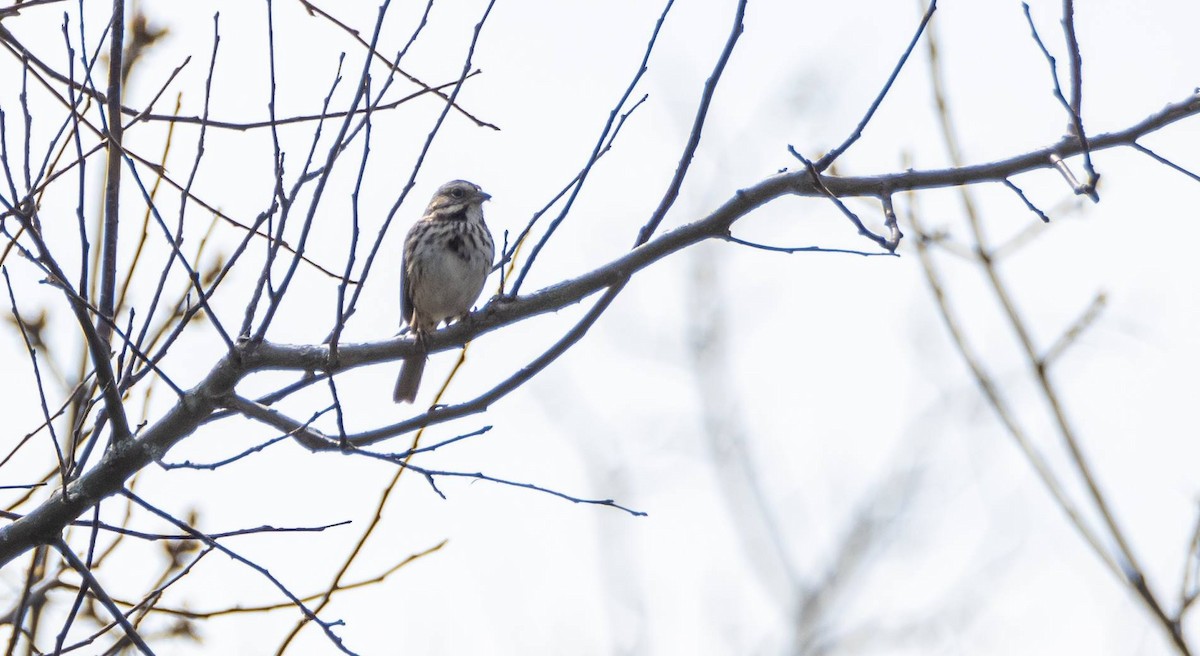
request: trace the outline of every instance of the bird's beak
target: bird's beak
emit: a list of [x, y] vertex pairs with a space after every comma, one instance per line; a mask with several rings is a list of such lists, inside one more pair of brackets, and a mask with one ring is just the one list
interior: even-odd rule
[[492, 197], [491, 195], [481, 190], [478, 192], [479, 198], [480, 196], [481, 201], [486, 201], [491, 199]]

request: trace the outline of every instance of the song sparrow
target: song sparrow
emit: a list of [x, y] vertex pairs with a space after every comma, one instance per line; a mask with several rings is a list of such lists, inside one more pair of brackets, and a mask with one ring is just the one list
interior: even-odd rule
[[[424, 214], [410, 229], [404, 243], [401, 277], [401, 314], [421, 345], [425, 334], [437, 328], [440, 323], [465, 316], [479, 296], [492, 265], [495, 246], [483, 218], [482, 203], [491, 197], [471, 181], [455, 180], [442, 185], [433, 196]], [[394, 392], [394, 402], [414, 402], [427, 357], [421, 353], [404, 359]]]

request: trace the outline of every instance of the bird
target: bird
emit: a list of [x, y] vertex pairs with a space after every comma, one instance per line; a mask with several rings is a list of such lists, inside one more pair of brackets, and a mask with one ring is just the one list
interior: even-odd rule
[[403, 248], [400, 287], [401, 320], [408, 324], [421, 351], [403, 360], [393, 395], [395, 403], [414, 402], [427, 358], [423, 345], [425, 335], [434, 330], [444, 321], [458, 320], [466, 316], [481, 293], [494, 259], [494, 242], [484, 220], [482, 205], [492, 197], [474, 183], [463, 180], [453, 180], [439, 187], [422, 216], [415, 222], [406, 235]]

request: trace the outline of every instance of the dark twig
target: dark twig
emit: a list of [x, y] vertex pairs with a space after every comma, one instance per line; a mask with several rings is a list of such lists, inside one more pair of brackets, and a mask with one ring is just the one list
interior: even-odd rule
[[[341, 153], [343, 141], [351, 126], [352, 114], [348, 114], [342, 121], [340, 126], [326, 157], [303, 222], [297, 247], [297, 255], [302, 254], [314, 223], [317, 210], [335, 163]], [[294, 256], [282, 279], [270, 295], [271, 299], [254, 335], [254, 339], [261, 340], [265, 335], [289, 287], [300, 262], [299, 258]], [[358, 108], [366, 97], [369, 103], [367, 80], [369, 76], [371, 56], [365, 58], [356, 89], [349, 107], [352, 111]], [[375, 50], [391, 0], [385, 0], [380, 6], [369, 48]], [[264, 274], [269, 274], [270, 262], [264, 266]], [[464, 69], [463, 73], [464, 79], [468, 71]]]
[[[123, 389], [131, 388], [147, 375], [152, 372], [162, 375], [158, 365], [189, 324], [195, 314], [207, 306], [207, 302], [215, 293], [225, 276], [238, 261], [254, 234], [249, 232], [244, 235], [238, 247], [227, 259], [224, 267], [202, 294], [202, 298], [185, 310], [181, 309], [185, 300], [190, 298], [186, 295], [174, 305], [175, 311], [168, 316], [149, 339], [146, 349], [158, 347], [154, 354], [144, 361], [142, 368], [136, 371], [130, 370], [122, 381]], [[209, 228], [209, 232], [201, 242], [196, 251], [196, 260], [202, 255], [204, 246], [216, 223], [215, 218]], [[145, 334], [139, 334], [137, 342], [140, 348], [145, 338]]]
[[[233, 339], [225, 328], [209, 303], [212, 290], [206, 290], [195, 267], [187, 261], [187, 256], [181, 251], [183, 224], [182, 211], [174, 235], [155, 205], [149, 191], [130, 160], [130, 172], [147, 205], [149, 212], [162, 232], [166, 243], [170, 249], [170, 259], [163, 269], [163, 280], [164, 282], [173, 262], [178, 261], [182, 266], [189, 285], [196, 295], [196, 308], [204, 312], [204, 316], [221, 338], [229, 351], [234, 348]], [[127, 345], [133, 347], [132, 342]]]
[[214, 462], [204, 463], [195, 463], [189, 460], [177, 463], [159, 462], [160, 466], [165, 470], [182, 469], [207, 470], [214, 470], [260, 452], [277, 443], [295, 437], [290, 434], [283, 434], [231, 456]]
[[[56, 636], [55, 647], [56, 653], [62, 653], [64, 644], [76, 619], [86, 599], [89, 588], [88, 581], [82, 580], [66, 618], [62, 623]], [[93, 528], [89, 534], [88, 553], [84, 564], [91, 570], [95, 567], [94, 553], [98, 531]], [[118, 625], [115, 620], [96, 634], [97, 637]], [[98, 521], [99, 504], [92, 509], [93, 521]]]
[[[148, 610], [152, 612], [192, 619], [208, 619], [220, 616], [257, 613], [291, 608], [292, 604], [286, 602], [274, 604], [248, 606], [242, 605], [216, 610], [204, 611], [156, 606]], [[444, 540], [428, 548], [409, 555], [378, 575], [369, 578], [338, 586], [337, 591], [352, 590], [383, 582], [393, 574], [408, 565], [438, 551], [449, 542]], [[305, 596], [301, 600], [308, 602], [319, 599], [323, 594], [318, 593]], [[119, 604], [133, 606], [134, 604], [117, 600]]]
[[[35, 245], [38, 249], [37, 255], [18, 244], [17, 248], [47, 275], [45, 282], [61, 290], [70, 302], [78, 319], [80, 314], [90, 312], [95, 315], [123, 340], [126, 348], [156, 374], [181, 397], [184, 391], [177, 385], [157, 366], [155, 361], [135, 347], [128, 333], [110, 319], [99, 313], [97, 308], [83, 299], [65, 280], [62, 272], [53, 259], [40, 255], [46, 248], [39, 236], [35, 236]], [[129, 432], [119, 393], [112, 393], [107, 390], [118, 387], [110, 378], [114, 373], [109, 360], [97, 361], [93, 355], [93, 362], [107, 410], [111, 413], [115, 407], [119, 411], [113, 420], [118, 423], [113, 429]], [[90, 321], [79, 318], [90, 351], [99, 340]]]
[[[242, 222], [201, 198], [185, 190], [184, 186], [175, 180], [160, 166], [126, 149], [125, 155], [152, 171], [171, 187], [182, 193], [188, 193], [188, 199], [209, 213], [236, 228], [247, 232], [249, 237], [258, 237], [267, 240], [288, 253], [297, 254], [295, 248], [285, 241], [275, 240], [270, 234], [258, 231], [262, 223], [256, 221], [252, 226]], [[304, 255], [298, 255], [303, 262], [324, 275], [334, 279], [341, 279], [339, 274]], [[42, 191], [60, 175], [73, 168], [74, 163], [49, 176], [37, 187], [37, 191]], [[94, 147], [83, 156], [86, 157], [99, 151], [103, 146]], [[82, 158], [77, 162], [83, 162]]]
[[634, 516], [648, 516], [645, 512], [637, 511], [621, 505], [610, 499], [589, 499], [577, 497], [530, 483], [524, 483], [495, 477], [478, 472], [459, 472], [428, 469], [411, 464], [408, 458], [413, 451], [391, 454], [378, 453], [356, 449], [354, 453], [368, 457], [394, 463], [405, 469], [409, 469], [423, 476], [441, 498], [447, 498], [434, 483], [436, 477], [459, 478], [467, 478], [491, 482], [502, 485], [527, 489], [552, 495], [577, 504], [606, 506], [621, 510]]
[[6, 656], [14, 654], [19, 640], [22, 636], [26, 615], [36, 595], [34, 589], [37, 584], [38, 564], [43, 558], [44, 549], [35, 549], [31, 556], [31, 562], [25, 572], [25, 579], [15, 607], [5, 617], [13, 628], [6, 651]]
[[13, 5], [0, 8], [0, 17], [16, 16], [20, 14], [22, 10], [28, 9], [40, 5], [51, 4], [66, 1], [64, 0], [17, 0]]
[[[211, 546], [207, 546], [193, 558], [167, 579], [163, 580], [145, 595], [140, 602], [133, 604], [114, 598], [114, 604], [131, 607], [129, 613], [139, 612], [138, 621], [148, 612], [156, 610], [155, 605], [167, 589], [188, 575], [200, 563], [202, 559], [214, 550]], [[63, 647], [62, 642], [65, 637], [65, 633], [59, 634], [60, 641], [56, 648], [58, 653], [66, 653], [81, 648], [90, 644], [107, 630], [107, 627], [68, 647]], [[105, 656], [114, 653], [123, 648], [122, 644], [118, 643], [105, 652]]]
[[[337, 287], [335, 322], [328, 339], [331, 347], [331, 356], [336, 362], [336, 347], [348, 316], [347, 298], [346, 296], [357, 255], [360, 236], [360, 195], [371, 151], [372, 122], [371, 117], [371, 106], [369, 102], [363, 120], [365, 126], [361, 158], [354, 188], [351, 195], [351, 226], [348, 252], [342, 280]], [[363, 83], [367, 85], [366, 96], [370, 97], [370, 77], [364, 77]]]
[[153, 656], [154, 653], [109, 596], [100, 585], [93, 575], [89, 566], [80, 559], [66, 542], [60, 538], [54, 542], [54, 547], [83, 579], [92, 594], [97, 597], [115, 621], [122, 629], [126, 638], [135, 645], [142, 654], [149, 656]]
[[813, 165], [818, 173], [823, 173], [842, 154], [861, 137], [866, 127], [890, 90], [917, 44], [936, 10], [937, 0], [931, 0], [910, 42], [898, 61], [892, 72], [863, 117], [852, 132], [843, 143], [823, 156]]
[[[223, 340], [229, 350], [233, 350], [233, 341], [208, 302], [208, 296], [200, 281], [199, 276], [180, 249], [183, 239], [184, 219], [189, 198], [205, 152], [206, 127], [202, 126], [197, 139], [196, 152], [187, 180], [181, 192], [176, 228], [173, 234], [158, 211], [151, 196], [147, 195], [135, 168], [130, 162], [131, 173], [146, 196], [148, 210], [163, 231], [165, 240], [170, 248], [170, 256], [162, 268], [157, 289], [151, 301], [145, 324], [137, 341], [141, 344], [149, 327], [168, 276], [177, 261], [183, 266], [189, 282], [197, 293], [197, 305], [204, 310], [204, 314]], [[220, 41], [219, 13], [213, 15], [213, 43], [205, 86], [203, 114], [206, 118], [209, 114], [212, 86]]]
[[[166, 534], [162, 533], [153, 533], [131, 529], [125, 526], [107, 523], [94, 519], [89, 520], [76, 520], [69, 523], [70, 526], [96, 530], [148, 541], [167, 541], [174, 542], [196, 540], [193, 534], [187, 533]], [[333, 523], [315, 526], [281, 527], [269, 525], [219, 532], [207, 533], [210, 538], [217, 539], [267, 533], [300, 533], [323, 532], [329, 529], [351, 524], [350, 519]], [[9, 511], [0, 511], [0, 517], [10, 520], [20, 519], [21, 514]]]
[[[283, 434], [232, 457], [212, 464], [197, 464], [188, 462], [163, 466], [168, 469], [177, 468], [214, 469], [266, 448], [282, 440], [291, 438], [312, 452], [353, 450], [357, 445], [350, 440], [364, 444], [361, 436], [352, 436], [345, 434], [344, 427], [339, 424], [337, 437], [329, 436], [311, 426], [321, 416], [336, 409], [336, 403], [313, 415], [307, 422], [301, 422], [261, 403], [249, 400], [231, 393], [223, 402], [230, 410], [283, 432]], [[491, 430], [491, 425], [486, 427], [423, 447], [411, 449], [391, 456], [407, 459], [417, 454], [430, 452], [465, 439], [483, 434]]]
[[1081, 99], [1081, 82], [1080, 71], [1081, 61], [1073, 26], [1073, 3], [1069, 0], [1064, 0], [1064, 27], [1067, 33], [1068, 46], [1072, 57], [1071, 70], [1072, 100], [1068, 101], [1063, 94], [1058, 75], [1056, 61], [1041, 39], [1031, 16], [1029, 4], [1023, 2], [1022, 7], [1034, 40], [1049, 64], [1053, 86], [1054, 95], [1067, 112], [1070, 119], [1070, 132], [1080, 143], [1088, 180], [1086, 184], [1082, 185], [1076, 182], [1072, 187], [1075, 193], [1086, 195], [1095, 202], [1099, 200], [1096, 190], [1099, 177], [1092, 164], [1091, 153], [1079, 110]]
[[1011, 190], [1016, 193], [1030, 211], [1037, 215], [1044, 223], [1050, 223], [1050, 217], [1030, 201], [1023, 191], [1009, 179], [1005, 178], [1002, 183]]
[[221, 544], [217, 540], [142, 499], [126, 487], [122, 493], [140, 507], [176, 526], [198, 540], [222, 552], [227, 556], [257, 572], [269, 581], [288, 598], [297, 609], [309, 620], [320, 626], [330, 641], [343, 653], [354, 654], [344, 644], [341, 638], [333, 631], [333, 627], [343, 623], [339, 621], [328, 622], [317, 617], [308, 607], [274, 576], [269, 571]]
[[810, 176], [814, 187], [821, 191], [823, 195], [831, 201], [851, 222], [857, 229], [859, 234], [875, 242], [890, 252], [894, 252], [898, 244], [898, 240], [894, 243], [890, 243], [889, 239], [876, 234], [868, 229], [857, 215], [845, 205], [838, 196], [827, 187], [814, 163], [807, 159], [789, 145], [789, 151], [804, 164]]
[[[606, 150], [605, 143], [611, 143], [610, 133], [615, 139], [615, 132], [625, 122], [623, 118], [618, 122], [622, 107], [627, 103], [637, 85], [648, 69], [648, 63], [666, 19], [674, 4], [674, 0], [667, 0], [651, 33], [638, 68], [622, 95], [612, 108], [590, 155], [586, 163], [568, 186], [571, 191], [566, 201], [556, 217], [552, 220], [541, 237], [531, 250], [521, 270], [511, 288], [510, 295], [518, 294], [528, 274], [541, 251], [558, 228], [566, 218], [583, 187], [593, 167]], [[625, 113], [627, 117], [643, 101], [639, 101]], [[528, 227], [516, 244], [522, 244]], [[529, 224], [529, 229], [539, 215], [535, 215]]]
[[1129, 145], [1136, 150], [1169, 167], [1187, 176], [1195, 181], [1200, 182], [1200, 175], [1193, 172], [1163, 157], [1157, 153], [1135, 141]]
[[[124, 272], [124, 280], [117, 296], [116, 307], [120, 309], [126, 308], [130, 288], [137, 273], [149, 236], [149, 223], [151, 216], [149, 205], [143, 213], [143, 218], [138, 240], [131, 262]], [[160, 168], [165, 169], [173, 141], [175, 128], [174, 124], [170, 124], [167, 129], [162, 154], [159, 161]], [[151, 207], [155, 205], [158, 194], [162, 181], [162, 177], [156, 177], [155, 181], [150, 190]], [[160, 281], [155, 293], [156, 298], [162, 293], [165, 282], [165, 274]], [[176, 96], [175, 112], [179, 111], [182, 101], [182, 93]], [[137, 342], [140, 348], [144, 343], [143, 339], [146, 327]], [[82, 218], [83, 209], [81, 205], [77, 211]], [[147, 315], [154, 315], [154, 310], [147, 311]], [[151, 317], [147, 317], [146, 326], [148, 327]], [[86, 239], [86, 232], [81, 238]], [[130, 329], [129, 334], [134, 334]]]
[[[196, 116], [178, 116], [170, 114], [157, 114], [121, 105], [121, 113], [126, 116], [137, 117], [143, 121], [193, 124], [228, 130], [243, 131], [343, 117], [356, 113], [346, 111], [315, 114], [307, 114], [257, 121], [232, 121], [218, 120]], [[18, 59], [25, 59], [41, 73], [75, 91], [82, 93], [97, 102], [107, 105], [109, 101], [108, 95], [58, 72], [35, 55], [8, 30], [0, 25], [0, 44], [5, 44]], [[376, 106], [374, 111], [394, 109], [405, 103], [431, 93], [445, 98], [443, 91], [460, 83], [456, 80], [428, 87], [422, 83], [422, 88], [399, 99]], [[497, 128], [468, 114], [470, 119], [483, 127]], [[469, 78], [482, 72], [477, 70], [470, 73]], [[29, 5], [28, 1], [22, 5]]]
[[[94, 365], [98, 384], [113, 426], [113, 442], [122, 442], [130, 437], [131, 433], [113, 371], [107, 340], [102, 337], [87, 313], [93, 308], [76, 294], [42, 238], [40, 230], [36, 228], [37, 219], [33, 216], [17, 215], [34, 244], [37, 252], [28, 255], [31, 260], [39, 264], [50, 276], [51, 281], [66, 295], [70, 306], [84, 334], [86, 345]], [[111, 321], [111, 317], [96, 310], [101, 324], [108, 326], [109, 334], [114, 326]]]
[[[301, 378], [291, 383], [278, 388], [271, 392], [258, 397], [252, 400], [246, 399], [254, 404], [268, 407], [312, 385], [323, 382], [331, 374], [324, 372], [315, 372], [311, 370], [306, 370]], [[227, 408], [215, 411], [202, 422], [206, 424], [225, 419], [238, 413], [237, 410]]]
[[[248, 226], [230, 216], [211, 204], [185, 190], [184, 186], [177, 182], [158, 165], [140, 156], [128, 149], [122, 148], [124, 155], [149, 168], [164, 181], [177, 190], [188, 194], [188, 198], [207, 211], [233, 226], [263, 238], [271, 239], [271, 234], [258, 232], [258, 225]], [[53, 181], [70, 170], [77, 164], [81, 164], [85, 158], [105, 148], [107, 144], [107, 132], [78, 116], [76, 120], [104, 140], [83, 154], [74, 162], [45, 177], [34, 189], [34, 193], [40, 193]], [[0, 25], [0, 43], [10, 47], [16, 53], [28, 57], [28, 51], [6, 30]], [[75, 105], [67, 99], [62, 97], [45, 79], [35, 75], [49, 93], [72, 112], [76, 114]], [[336, 279], [339, 275], [304, 256], [300, 256], [302, 261], [324, 274]], [[353, 115], [353, 113], [325, 113], [311, 117], [303, 117], [303, 120], [320, 120], [341, 115]], [[278, 247], [295, 255], [295, 249], [284, 241], [277, 241]], [[123, 113], [136, 117], [140, 117], [145, 110], [137, 110], [129, 109]], [[69, 82], [56, 73], [50, 76], [65, 82]], [[273, 127], [279, 122], [269, 121], [264, 124]], [[99, 93], [102, 99], [107, 97]], [[50, 70], [42, 64], [43, 69]], [[72, 87], [85, 88], [78, 85]]]
[[[29, 440], [40, 432], [44, 428], [48, 428], [51, 422], [63, 415], [71, 404], [74, 396], [78, 394], [83, 384], [87, 381], [83, 381], [78, 385], [71, 389], [62, 403], [54, 413], [50, 415], [49, 419], [44, 421], [37, 427], [24, 435], [5, 457], [0, 458], [0, 468], [3, 468]], [[40, 483], [37, 485], [44, 485], [44, 483]]]
[[[588, 163], [545, 204], [533, 214], [525, 226], [512, 242], [511, 248], [507, 247], [508, 242], [506, 233], [505, 246], [501, 251], [502, 255], [496, 267], [501, 270], [502, 278], [501, 293], [504, 293], [506, 278], [510, 276], [515, 265], [515, 255], [524, 245], [528, 236], [540, 218], [561, 199], [579, 185], [595, 163]], [[610, 151], [627, 120], [636, 110], [646, 102], [649, 97], [646, 93], [625, 112], [621, 114], [618, 121], [598, 155], [596, 162]], [[515, 295], [516, 291], [510, 291], [509, 295]], [[507, 271], [503, 265], [510, 264]], [[574, 195], [568, 202], [573, 202]]]
[[[238, 334], [240, 338], [251, 339], [251, 329], [260, 303], [265, 292], [269, 300], [266, 316], [260, 325], [259, 334], [255, 339], [261, 339], [284, 296], [274, 289], [272, 278], [274, 266], [295, 199], [305, 181], [305, 175], [308, 171], [320, 140], [325, 123], [322, 119], [315, 127], [302, 172], [289, 195], [285, 194], [283, 186], [284, 168], [284, 154], [281, 148], [277, 127], [271, 128], [274, 158], [275, 187], [271, 210], [263, 215], [273, 220], [273, 210], [278, 207], [279, 215], [274, 230], [274, 237], [267, 245], [265, 257], [251, 298], [246, 304], [242, 325]], [[274, 116], [276, 97], [273, 1], [267, 0], [269, 57], [271, 72], [271, 98], [269, 102], [269, 112]], [[335, 92], [342, 80], [343, 54], [338, 59], [338, 63], [334, 79], [323, 102], [323, 108], [328, 108]], [[309, 214], [303, 230], [306, 237], [314, 219], [316, 200], [312, 202], [314, 209]], [[327, 161], [337, 156], [336, 143], [330, 150]], [[328, 174], [324, 169], [316, 176], [322, 180], [328, 180]], [[289, 282], [295, 270], [294, 266], [289, 268], [285, 275]], [[303, 254], [303, 243], [299, 249], [292, 252], [296, 255]], [[356, 93], [356, 100], [361, 97]]]
[[[120, 110], [123, 87], [122, 65], [124, 49], [124, 25], [125, 19], [124, 0], [113, 0], [109, 40], [108, 102], [107, 166], [105, 189], [104, 216], [98, 310], [102, 315], [111, 319], [115, 318], [115, 293], [117, 282], [117, 256], [122, 160], [123, 124]], [[107, 343], [111, 335], [111, 329], [101, 321], [97, 327], [97, 332], [102, 340]], [[118, 440], [125, 436], [117, 435]]]
[[639, 231], [633, 246], [636, 247], [646, 243], [654, 234], [670, 209], [674, 205], [700, 143], [701, 136], [715, 92], [744, 28], [743, 24], [747, 2], [743, 0], [736, 5], [733, 27], [717, 60], [703, 87], [695, 117], [675, 173], [658, 206], [649, 219]]
[[62, 485], [66, 486], [68, 466], [65, 461], [61, 445], [51, 417], [37, 355], [37, 351], [31, 341], [26, 326], [25, 320], [21, 317], [9, 275], [7, 267], [0, 266], [0, 272], [4, 277], [9, 298], [11, 310], [31, 363], [36, 384], [39, 401], [45, 422], [56, 456]]
[[[370, 109], [364, 108], [349, 110], [330, 111], [314, 114], [307, 114], [244, 122], [221, 120], [200, 116], [178, 116], [171, 114], [144, 114], [140, 120], [161, 122], [191, 124], [220, 129], [243, 131], [270, 128], [342, 118], [364, 114], [368, 111], [376, 112], [395, 109], [406, 103], [428, 94], [443, 91], [460, 83], [457, 79], [434, 86], [429, 89], [411, 93], [396, 100], [372, 105]], [[483, 73], [479, 69], [467, 74], [467, 80]], [[129, 115], [133, 110], [127, 110]]]
[[[308, 0], [297, 0], [303, 5], [310, 15], [319, 15], [325, 18], [338, 27], [345, 31], [361, 45], [367, 48], [371, 55], [390, 66], [393, 73], [399, 74], [422, 88], [421, 93], [433, 93], [442, 99], [448, 102], [451, 107], [480, 127], [485, 127], [495, 130], [500, 130], [498, 126], [481, 120], [457, 104], [452, 97], [447, 96], [440, 91], [448, 85], [437, 87], [431, 87], [414, 76], [399, 68], [399, 61], [392, 62], [377, 50], [375, 40], [369, 43], [362, 38], [357, 30], [351, 28], [335, 18], [330, 14], [317, 7]], [[403, 50], [407, 50], [425, 24], [432, 5], [431, 1], [427, 6], [417, 30]]]
[[773, 252], [792, 254], [806, 252], [834, 253], [860, 255], [865, 257], [878, 256], [896, 257], [895, 252], [864, 251], [830, 248], [816, 246], [794, 247], [783, 247], [766, 245], [745, 240], [730, 235], [723, 237], [723, 240], [736, 244], [756, 249]]
[[[85, 217], [84, 202], [84, 194], [86, 187], [86, 161], [83, 154], [82, 137], [79, 127], [79, 111], [71, 111], [70, 118], [72, 123], [71, 142], [74, 147], [79, 164], [78, 171], [76, 205], [76, 221], [79, 235], [80, 247], [80, 257], [78, 291], [83, 298], [88, 298], [90, 269], [88, 265], [91, 247]], [[71, 107], [76, 107], [79, 101], [75, 96], [73, 88], [70, 92]], [[74, 57], [72, 56], [69, 70], [73, 78], [74, 72]], [[64, 38], [69, 42], [69, 38], [64, 27]]]
[[[360, 164], [360, 174], [356, 181], [352, 202], [355, 226], [352, 237], [352, 256], [346, 267], [342, 283], [339, 287], [339, 316], [333, 329], [324, 341], [336, 344], [342, 326], [356, 312], [357, 304], [376, 257], [382, 246], [396, 212], [414, 183], [422, 161], [431, 141], [427, 142], [407, 184], [381, 226], [366, 258], [358, 281], [351, 280], [353, 260], [357, 259], [357, 243], [359, 238], [358, 207], [358, 198], [370, 150], [371, 114], [394, 81], [393, 75], [398, 69], [394, 65], [377, 93], [375, 100], [367, 102], [363, 118], [339, 147], [345, 149], [360, 131], [364, 133], [364, 149]], [[397, 53], [394, 64], [398, 64], [424, 27], [433, 4], [431, 0], [421, 21], [404, 47]], [[355, 283], [354, 289], [347, 302], [345, 294], [351, 281]], [[439, 120], [431, 134], [436, 134], [442, 124]], [[365, 84], [371, 80], [368, 76], [361, 81]], [[454, 84], [461, 84], [461, 79]]]

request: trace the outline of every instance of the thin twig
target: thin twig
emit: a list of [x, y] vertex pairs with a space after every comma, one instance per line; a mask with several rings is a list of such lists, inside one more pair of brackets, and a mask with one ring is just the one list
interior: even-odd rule
[[1129, 145], [1136, 150], [1143, 153], [1162, 164], [1187, 176], [1195, 181], [1200, 182], [1200, 175], [1189, 170], [1173, 162], [1135, 141]]
[[130, 437], [131, 433], [121, 397], [116, 384], [107, 341], [100, 334], [96, 326], [90, 319], [89, 310], [95, 310], [101, 325], [107, 326], [110, 334], [114, 325], [109, 317], [88, 304], [76, 294], [42, 238], [34, 216], [17, 215], [37, 250], [36, 254], [29, 253], [30, 259], [40, 265], [50, 276], [51, 281], [63, 292], [84, 334], [87, 348], [94, 365], [98, 384], [113, 426], [113, 441], [118, 444]]
[[[101, 314], [111, 319], [115, 318], [115, 293], [117, 282], [117, 256], [122, 160], [121, 156], [124, 127], [120, 111], [123, 88], [122, 63], [123, 59], [125, 19], [124, 0], [113, 0], [113, 9], [110, 21], [107, 120], [107, 167], [104, 197], [104, 215], [98, 309]], [[103, 342], [109, 342], [112, 330], [103, 322], [99, 322], [97, 332]], [[124, 439], [125, 435], [117, 435], [116, 440]]]
[[930, 0], [929, 5], [907, 47], [899, 59], [887, 80], [861, 120], [844, 142], [823, 156], [813, 165], [818, 173], [823, 173], [842, 154], [860, 138], [867, 125], [891, 89], [930, 21], [936, 9], [937, 0]]
[[1088, 175], [1087, 183], [1073, 186], [1074, 193], [1086, 195], [1095, 202], [1099, 200], [1096, 190], [1099, 177], [1092, 164], [1091, 153], [1079, 110], [1081, 99], [1081, 82], [1080, 71], [1081, 61], [1073, 26], [1073, 3], [1069, 0], [1064, 0], [1064, 15], [1063, 22], [1067, 35], [1068, 46], [1072, 59], [1071, 63], [1072, 79], [1072, 100], [1068, 101], [1064, 96], [1058, 77], [1056, 61], [1040, 38], [1030, 13], [1029, 5], [1023, 2], [1022, 7], [1034, 40], [1049, 64], [1054, 94], [1066, 111], [1070, 119], [1070, 133], [1080, 142], [1084, 163], [1084, 168]]
[[67, 543], [60, 538], [54, 543], [54, 547], [85, 581], [91, 593], [97, 597], [115, 621], [122, 629], [126, 638], [136, 646], [141, 653], [147, 656], [153, 656], [154, 653], [109, 596], [100, 585], [93, 575], [89, 567], [78, 557]]
[[343, 623], [339, 621], [328, 622], [321, 619], [273, 575], [269, 571], [226, 547], [213, 538], [147, 502], [126, 488], [122, 490], [123, 494], [139, 506], [189, 534], [194, 538], [220, 551], [232, 559], [254, 570], [268, 580], [289, 599], [292, 603], [307, 619], [320, 626], [330, 641], [343, 653], [354, 654], [344, 644], [341, 638], [333, 631], [333, 627]]
[[[515, 281], [511, 286], [510, 295], [518, 294], [527, 276], [538, 256], [549, 240], [566, 218], [579, 194], [582, 190], [593, 167], [607, 149], [605, 143], [611, 143], [610, 133], [615, 139], [615, 133], [624, 122], [621, 111], [648, 69], [648, 63], [657, 43], [659, 35], [674, 4], [674, 0], [667, 0], [652, 30], [637, 70], [621, 96], [612, 108], [588, 159], [579, 172], [568, 186], [570, 193], [558, 215], [552, 220], [539, 240], [535, 243]], [[523, 244], [525, 237], [539, 215], [535, 215], [527, 228], [518, 239], [514, 248]], [[643, 101], [638, 101], [625, 115], [630, 114]]]
[[[432, 485], [435, 478], [441, 477], [458, 478], [466, 478], [485, 481], [507, 486], [522, 488], [544, 493], [578, 504], [606, 506], [621, 510], [633, 516], [648, 516], [645, 512], [634, 510], [619, 504], [611, 499], [590, 499], [577, 497], [530, 483], [519, 482], [495, 477], [478, 472], [466, 472], [435, 470], [412, 465], [405, 454], [382, 454], [356, 449], [355, 453], [373, 458], [395, 463], [403, 469], [410, 469], [423, 476]], [[438, 495], [445, 500], [445, 496], [434, 484], [433, 488]]]
[[[148, 610], [152, 612], [192, 619], [209, 619], [222, 616], [241, 614], [251, 614], [267, 612], [289, 608], [293, 606], [290, 602], [264, 605], [239, 605], [222, 609], [207, 611], [197, 611], [180, 608], [171, 608], [156, 606]], [[378, 575], [339, 586], [337, 591], [347, 591], [380, 583], [404, 567], [422, 558], [438, 551], [447, 544], [448, 540], [444, 540], [420, 552], [411, 554]], [[321, 597], [321, 592], [300, 598], [305, 602], [315, 601]], [[135, 604], [116, 599], [117, 604], [131, 606]]]
[[[527, 237], [542, 216], [580, 183], [594, 164], [586, 164], [583, 168], [547, 202], [532, 215], [530, 219], [509, 246], [507, 231], [505, 233], [505, 245], [501, 250], [501, 257], [495, 268], [501, 271], [500, 293], [505, 294], [505, 281], [512, 277], [517, 261], [516, 256], [527, 242]], [[622, 114], [597, 157], [597, 161], [609, 152], [629, 117], [648, 100], [649, 95], [645, 94]], [[509, 295], [517, 294], [510, 290]]]
[[743, 0], [736, 5], [733, 27], [717, 60], [704, 85], [687, 141], [684, 146], [674, 174], [657, 207], [648, 220], [639, 231], [633, 247], [638, 247], [650, 240], [677, 199], [700, 143], [702, 133], [705, 126], [708, 112], [723, 74], [744, 29], [744, 19], [747, 2]]
[[875, 233], [868, 229], [859, 217], [833, 192], [827, 187], [814, 163], [809, 160], [797, 151], [789, 146], [790, 152], [802, 162], [810, 176], [814, 187], [821, 191], [851, 222], [856, 228], [859, 234], [875, 242], [890, 252], [894, 252], [898, 245], [898, 241], [894, 243], [890, 243], [889, 239]]
[[[480, 127], [485, 127], [499, 131], [499, 127], [491, 123], [481, 120], [457, 104], [454, 99], [440, 92], [443, 87], [431, 87], [414, 76], [399, 68], [398, 61], [391, 62], [377, 50], [375, 40], [369, 43], [362, 38], [357, 30], [351, 28], [318, 7], [308, 0], [298, 0], [311, 15], [320, 15], [346, 32], [361, 45], [367, 48], [370, 53], [384, 63], [390, 65], [392, 72], [397, 72], [410, 81], [422, 87], [422, 93], [432, 93], [451, 104], [449, 105]], [[410, 40], [405, 49], [415, 40], [417, 34], [424, 26], [432, 5], [432, 1], [427, 6], [418, 29]]]
[[1045, 223], [1050, 223], [1050, 217], [1043, 212], [1040, 208], [1033, 204], [1025, 194], [1023, 190], [1010, 180], [1006, 178], [1001, 183], [1017, 194], [1029, 210], [1039, 217]]
[[819, 246], [785, 247], [766, 245], [742, 239], [730, 235], [722, 238], [726, 241], [736, 244], [765, 251], [792, 254], [806, 252], [833, 253], [858, 255], [866, 257], [876, 256], [897, 257], [894, 252], [864, 251], [845, 249], [828, 248]]
[[61, 484], [65, 486], [67, 482], [68, 467], [65, 461], [61, 445], [51, 417], [38, 361], [37, 352], [30, 340], [25, 321], [20, 314], [7, 267], [0, 266], [0, 271], [3, 275], [8, 293], [12, 313], [28, 355], [30, 359], [38, 394], [39, 402], [44, 418], [44, 424], [48, 429], [50, 440], [53, 446], [57, 460], [61, 479]]

